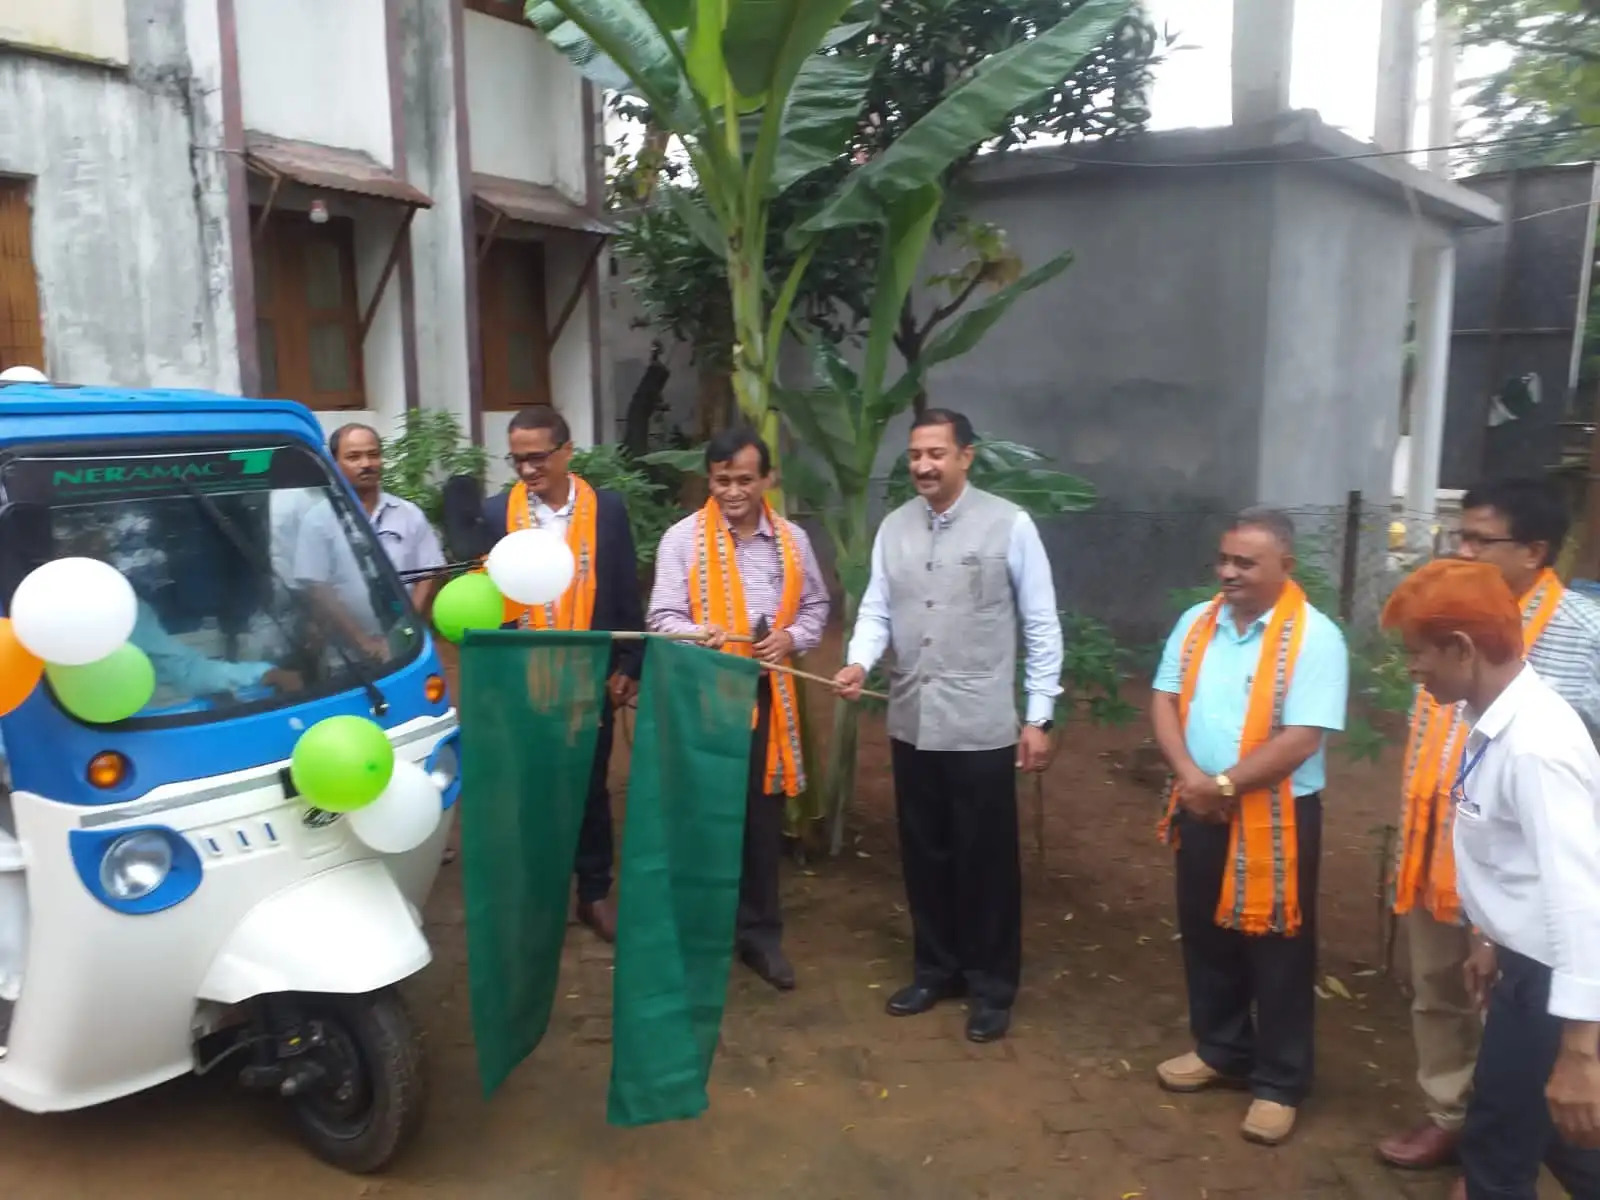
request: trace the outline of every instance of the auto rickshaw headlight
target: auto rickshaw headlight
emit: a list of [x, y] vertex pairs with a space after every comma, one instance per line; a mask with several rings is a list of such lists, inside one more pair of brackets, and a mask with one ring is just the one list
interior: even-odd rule
[[172, 847], [167, 838], [154, 831], [143, 830], [129, 833], [117, 839], [106, 851], [100, 867], [100, 884], [110, 898], [124, 902], [139, 900], [153, 892], [164, 882], [171, 871], [173, 863]]
[[451, 809], [459, 796], [461, 784], [460, 777], [459, 734], [453, 731], [436, 745], [424, 764], [425, 769], [440, 791], [445, 811]]

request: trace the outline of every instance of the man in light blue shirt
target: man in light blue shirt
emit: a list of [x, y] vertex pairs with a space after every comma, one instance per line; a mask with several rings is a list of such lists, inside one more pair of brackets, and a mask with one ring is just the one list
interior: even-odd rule
[[[1326, 733], [1344, 729], [1349, 659], [1342, 634], [1331, 620], [1305, 603], [1303, 592], [1292, 582], [1294, 526], [1283, 512], [1258, 507], [1242, 513], [1223, 537], [1216, 567], [1222, 594], [1183, 615], [1168, 640], [1154, 684], [1152, 719], [1157, 742], [1173, 773], [1178, 911], [1195, 1051], [1160, 1064], [1157, 1078], [1169, 1091], [1194, 1092], [1217, 1086], [1248, 1086], [1254, 1097], [1241, 1131], [1248, 1140], [1274, 1145], [1289, 1137], [1312, 1077], [1317, 893]], [[1261, 825], [1243, 825], [1237, 847], [1233, 837], [1244, 804]], [[1293, 814], [1285, 811], [1284, 781], [1293, 797]]]
[[[971, 995], [966, 1036], [984, 1043], [1006, 1035], [1021, 970], [1021, 892], [1015, 770], [1043, 771], [1049, 761], [1051, 728], [1063, 664], [1063, 641], [1051, 569], [1034, 522], [1013, 504], [969, 485], [976, 436], [966, 416], [933, 408], [917, 418], [910, 435], [909, 465], [919, 496], [886, 516], [873, 547], [871, 576], [836, 688], [846, 699], [858, 698], [868, 671], [892, 648], [888, 721], [903, 866], [914, 937], [912, 982], [888, 999], [890, 1015], [917, 1016], [950, 996]], [[1016, 701], [1018, 643], [1024, 652], [1025, 722], [1019, 723]]]

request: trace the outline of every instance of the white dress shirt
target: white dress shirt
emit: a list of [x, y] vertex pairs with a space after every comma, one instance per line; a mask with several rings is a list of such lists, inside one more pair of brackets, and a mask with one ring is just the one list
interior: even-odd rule
[[1455, 798], [1454, 843], [1460, 897], [1471, 920], [1491, 941], [1553, 969], [1548, 1013], [1567, 1020], [1600, 1021], [1600, 757], [1578, 713], [1527, 666], [1477, 720], [1468, 740]]
[[551, 530], [565, 539], [575, 505], [576, 487], [569, 479], [569, 489], [567, 499], [561, 507], [553, 509], [541, 498], [530, 489], [527, 490], [532, 525], [537, 528]]
[[[1029, 514], [1019, 511], [1011, 532], [1007, 557], [1008, 570], [1022, 630], [1025, 653], [1024, 690], [1026, 697], [1025, 721], [1029, 724], [1051, 720], [1061, 691], [1060, 681], [1064, 660], [1064, 644], [1051, 568], [1036, 526]], [[871, 671], [891, 645], [889, 597], [881, 530], [874, 541], [869, 582], [858, 609], [857, 619], [846, 657], [847, 663]], [[960, 496], [943, 515], [947, 516], [960, 502]]]

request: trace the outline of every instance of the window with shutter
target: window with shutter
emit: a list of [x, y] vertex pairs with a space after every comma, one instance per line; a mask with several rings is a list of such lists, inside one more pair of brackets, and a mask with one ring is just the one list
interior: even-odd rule
[[274, 213], [253, 243], [254, 255], [258, 353], [263, 394], [297, 400], [316, 410], [359, 409], [365, 407], [359, 308], [356, 289], [353, 222], [337, 216], [318, 226], [300, 212]]
[[484, 403], [490, 411], [552, 404], [544, 252], [542, 243], [500, 239], [491, 244], [479, 270], [480, 331], [484, 369]]
[[45, 370], [45, 361], [37, 277], [31, 247], [31, 207], [28, 180], [0, 179], [0, 370], [19, 364]]

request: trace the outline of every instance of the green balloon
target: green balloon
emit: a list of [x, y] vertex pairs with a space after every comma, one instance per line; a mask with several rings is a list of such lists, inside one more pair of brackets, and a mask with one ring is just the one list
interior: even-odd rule
[[454, 578], [441, 589], [434, 600], [432, 618], [437, 631], [450, 642], [461, 642], [465, 630], [475, 628], [492, 629], [500, 627], [505, 621], [503, 596], [486, 573], [471, 573]]
[[103, 659], [80, 665], [47, 665], [45, 672], [61, 707], [82, 721], [93, 724], [110, 724], [132, 716], [148, 704], [154, 694], [156, 684], [154, 668], [146, 653], [130, 643], [125, 643]]
[[296, 742], [291, 755], [291, 778], [306, 802], [324, 811], [346, 813], [360, 809], [377, 798], [391, 780], [395, 754], [384, 730], [371, 720], [350, 714], [323, 719], [304, 732]]

